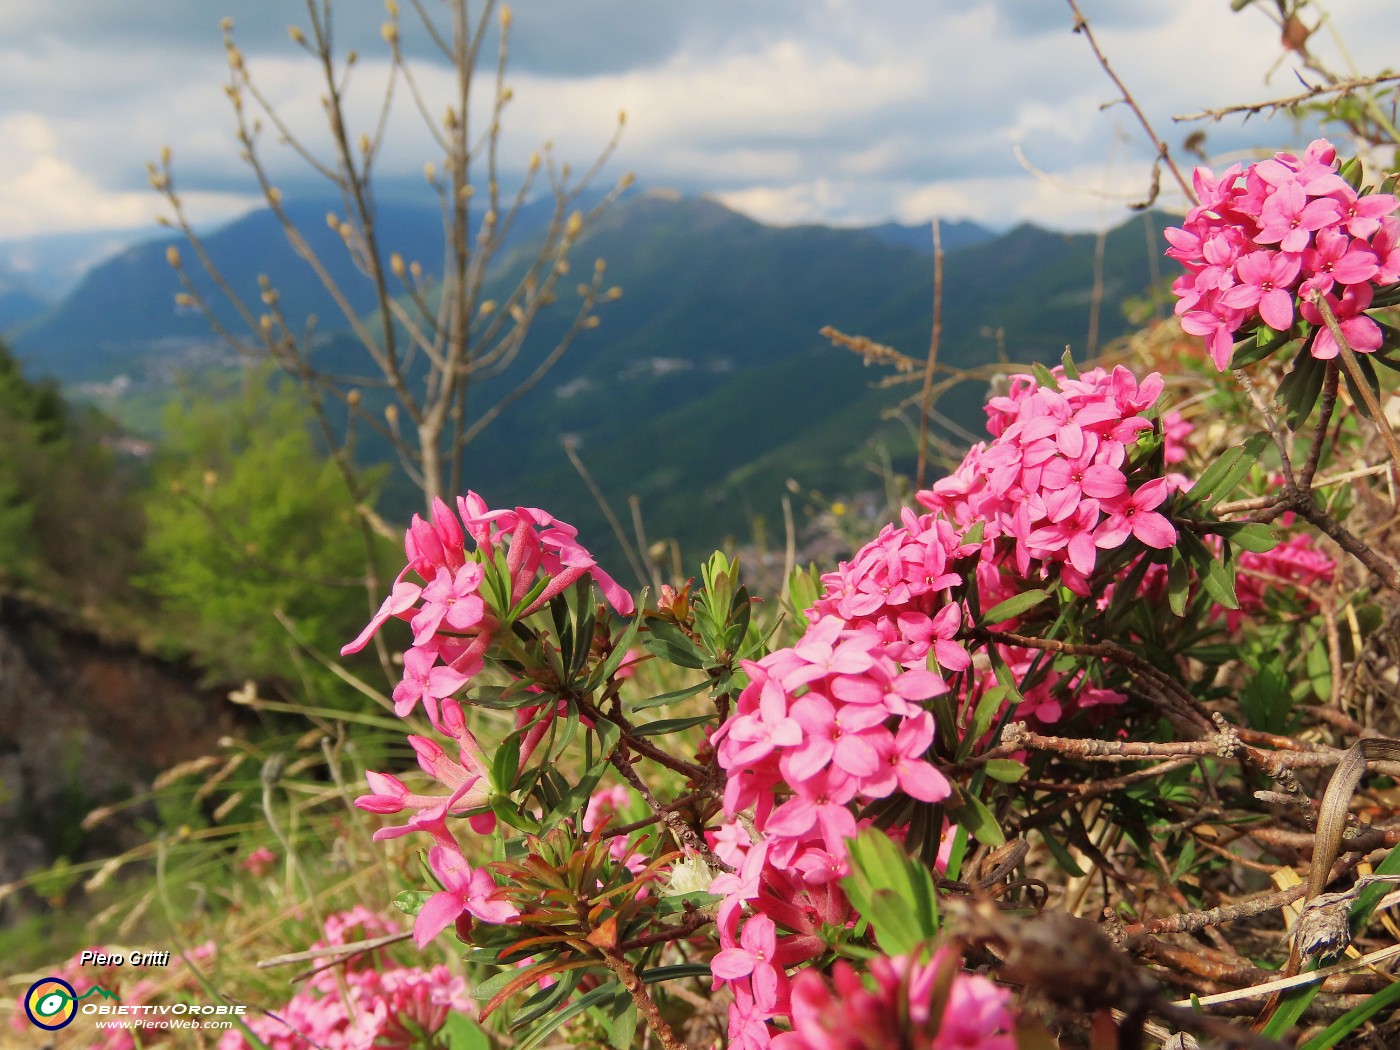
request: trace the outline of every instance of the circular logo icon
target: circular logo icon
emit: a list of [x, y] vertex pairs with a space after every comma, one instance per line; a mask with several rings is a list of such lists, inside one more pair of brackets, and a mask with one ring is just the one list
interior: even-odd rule
[[30, 1021], [39, 1028], [51, 1031], [62, 1029], [72, 1022], [77, 1013], [76, 1004], [77, 996], [72, 986], [64, 980], [54, 977], [46, 977], [36, 982], [30, 987], [23, 1000], [26, 1013]]

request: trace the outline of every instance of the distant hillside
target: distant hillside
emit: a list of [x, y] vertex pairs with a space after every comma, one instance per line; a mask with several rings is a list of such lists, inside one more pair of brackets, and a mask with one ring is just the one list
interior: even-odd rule
[[50, 301], [28, 281], [19, 276], [0, 268], [0, 334], [39, 316], [50, 306]]
[[[673, 534], [693, 553], [730, 535], [746, 541], [759, 518], [778, 531], [778, 504], [788, 478], [835, 495], [875, 487], [869, 465], [885, 454], [901, 469], [911, 468], [913, 443], [906, 425], [880, 420], [880, 411], [914, 388], [871, 389], [884, 373], [827, 344], [817, 331], [829, 324], [921, 356], [929, 343], [932, 252], [895, 228], [767, 227], [708, 200], [636, 192], [621, 201], [583, 238], [574, 255], [579, 273], [601, 256], [624, 296], [602, 308], [602, 326], [585, 334], [541, 385], [513, 405], [468, 451], [467, 483], [493, 502], [543, 505], [576, 524], [604, 550], [613, 543], [601, 513], [559, 446], [567, 435], [623, 519], [629, 495], [639, 497], [652, 540]], [[972, 241], [947, 252], [942, 361], [967, 366], [992, 359], [1000, 342], [1011, 359], [1051, 361], [1070, 343], [1083, 352], [1093, 280], [1094, 239], [1023, 226], [993, 238], [978, 227], [949, 223], [943, 238]], [[107, 379], [124, 370], [153, 375], [185, 339], [209, 341], [200, 318], [176, 313], [164, 241], [132, 248], [93, 271], [64, 301], [23, 332], [16, 347], [32, 368], [75, 382]], [[272, 273], [292, 316], [316, 311], [322, 332], [334, 331], [335, 312], [265, 213], [256, 213], [212, 235], [207, 242], [237, 287], [252, 288], [258, 272]], [[1123, 332], [1122, 301], [1145, 290], [1151, 270], [1141, 219], [1135, 219], [1107, 238], [1100, 338]], [[432, 208], [383, 211], [395, 248], [431, 267], [441, 230]], [[939, 408], [968, 430], [980, 431], [982, 391], [969, 389], [944, 398]], [[565, 309], [538, 320], [525, 356], [545, 354], [566, 322]], [[340, 337], [322, 351], [334, 371], [363, 369], [352, 342]], [[509, 376], [474, 389], [470, 402], [479, 413], [509, 388]], [[507, 253], [494, 282], [507, 285], [528, 249], [528, 222], [517, 253]], [[307, 205], [307, 234], [330, 246], [323, 208]], [[391, 490], [386, 514], [402, 517], [416, 505], [411, 491]], [[388, 458], [368, 440], [359, 449], [365, 459]], [[145, 389], [146, 407], [160, 390]]]
[[[211, 340], [209, 325], [195, 309], [176, 307], [175, 296], [182, 289], [166, 258], [168, 245], [177, 244], [198, 290], [211, 302], [220, 321], [238, 328], [238, 313], [218, 292], [181, 238], [162, 237], [131, 246], [89, 270], [75, 288], [48, 312], [12, 333], [13, 348], [30, 369], [66, 382], [104, 380], [127, 370], [143, 371], [151, 355], [163, 355], [182, 342]], [[316, 315], [320, 332], [332, 333], [349, 329], [337, 305], [313, 270], [291, 248], [275, 215], [263, 208], [231, 223], [206, 236], [204, 245], [230, 285], [255, 311], [260, 309], [258, 276], [270, 275], [290, 318]], [[339, 202], [288, 203], [287, 211], [356, 312], [367, 313], [375, 307], [373, 287], [355, 267], [338, 234], [327, 225], [326, 214], [342, 210]], [[436, 204], [389, 203], [378, 206], [378, 229], [387, 232], [382, 246], [422, 265], [427, 273], [442, 272], [442, 218]], [[538, 236], [552, 209], [552, 202], [538, 202], [523, 207], [506, 246]]]
[[[869, 233], [891, 244], [914, 249], [922, 253], [931, 254], [933, 250], [931, 223], [910, 225], [890, 222], [865, 228]], [[970, 221], [942, 221], [940, 225], [939, 235], [942, 248], [945, 253], [994, 239], [996, 235], [994, 231]]]

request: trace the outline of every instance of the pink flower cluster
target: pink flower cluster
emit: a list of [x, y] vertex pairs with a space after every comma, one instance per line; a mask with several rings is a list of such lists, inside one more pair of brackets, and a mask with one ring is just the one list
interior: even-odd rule
[[[962, 612], [947, 594], [961, 579], [953, 564], [978, 549], [964, 543], [948, 521], [906, 511], [899, 526], [890, 526], [824, 580], [825, 591], [809, 613], [810, 625], [798, 643], [743, 666], [751, 681], [740, 694], [734, 714], [714, 733], [718, 762], [728, 775], [724, 806], [730, 821], [714, 836], [717, 853], [739, 870], [716, 878], [711, 891], [725, 895], [718, 918], [721, 950], [711, 964], [717, 981], [732, 989], [731, 1032], [736, 1047], [765, 1046], [772, 1035], [767, 1021], [788, 1012], [789, 984], [786, 969], [822, 952], [821, 925], [845, 925], [853, 916], [837, 881], [849, 871], [845, 842], [859, 830], [852, 806], [902, 793], [928, 803], [944, 799], [952, 790], [946, 779], [925, 757], [934, 738], [934, 717], [920, 702], [949, 691], [948, 681], [930, 663], [953, 673], [967, 668], [972, 660], [956, 639]], [[762, 841], [754, 845], [736, 816], [747, 810]]]
[[[403, 718], [421, 701], [433, 723], [438, 724], [438, 701], [454, 694], [483, 668], [485, 655], [503, 622], [527, 617], [587, 574], [621, 615], [630, 615], [635, 607], [630, 595], [599, 567], [591, 554], [578, 543], [576, 529], [539, 509], [490, 510], [475, 492], [457, 499], [460, 520], [441, 499], [435, 499], [429, 523], [415, 515], [404, 540], [408, 564], [396, 579], [389, 595], [361, 634], [341, 650], [343, 656], [360, 651], [390, 617], [410, 621], [414, 642], [404, 655], [404, 677], [393, 693], [396, 713]], [[497, 579], [495, 561], [498, 553], [505, 553], [505, 580]], [[425, 582], [421, 586], [405, 579], [410, 570]], [[475, 552], [466, 551], [466, 535], [475, 542]]]
[[1224, 372], [1231, 358], [1235, 333], [1259, 321], [1279, 333], [1291, 329], [1298, 313], [1318, 330], [1310, 351], [1316, 359], [1336, 358], [1339, 348], [1313, 299], [1323, 295], [1353, 350], [1370, 353], [1382, 345], [1382, 330], [1365, 312], [1372, 302], [1375, 287], [1400, 281], [1400, 218], [1395, 217], [1396, 197], [1388, 194], [1358, 194], [1339, 173], [1335, 148], [1324, 139], [1311, 142], [1301, 158], [1285, 153], [1243, 169], [1236, 164], [1217, 178], [1206, 168], [1197, 168], [1192, 178], [1199, 203], [1189, 211], [1181, 228], [1167, 228], [1168, 255], [1179, 260], [1188, 271], [1172, 284], [1183, 331], [1203, 338], [1216, 367]]
[[[397, 966], [370, 953], [352, 957], [340, 970], [345, 992], [343, 996], [335, 968], [324, 969], [313, 975], [275, 1016], [248, 1017], [247, 1024], [270, 1050], [301, 1050], [309, 1044], [331, 1050], [410, 1050], [441, 1030], [451, 1012], [475, 1015], [475, 1005], [462, 978], [443, 964], [426, 969]], [[325, 937], [313, 947], [327, 947], [399, 932], [398, 928], [359, 906], [349, 912], [330, 916], [325, 923]], [[252, 1050], [240, 1031], [231, 1030], [222, 1037], [218, 1050]]]
[[[1238, 552], [1236, 559], [1236, 592], [1239, 608], [1235, 610], [1218, 610], [1224, 614], [1229, 631], [1236, 631], [1247, 616], [1264, 610], [1265, 593], [1282, 589], [1306, 588], [1311, 589], [1331, 582], [1335, 575], [1336, 562], [1316, 545], [1312, 536], [1306, 533], [1296, 533], [1269, 552]], [[1315, 600], [1304, 597], [1308, 608], [1315, 608]]]
[[[424, 831], [435, 841], [427, 862], [445, 889], [431, 896], [418, 914], [413, 933], [420, 948], [448, 926], [476, 919], [490, 923], [512, 922], [518, 915], [486, 867], [471, 868], [449, 824], [450, 818], [468, 816], [475, 832], [490, 833], [496, 818], [486, 807], [492, 793], [489, 759], [467, 724], [461, 704], [450, 697], [483, 669], [485, 657], [502, 626], [530, 615], [588, 575], [620, 614], [631, 615], [634, 602], [578, 542], [575, 528], [538, 509], [490, 510], [475, 492], [458, 499], [457, 515], [440, 498], [434, 501], [429, 522], [415, 515], [405, 535], [406, 566], [395, 581], [390, 594], [361, 634], [341, 650], [343, 654], [358, 652], [391, 617], [410, 622], [413, 643], [404, 656], [404, 677], [392, 694], [397, 715], [407, 717], [421, 701], [435, 730], [451, 742], [455, 756], [434, 740], [413, 733], [407, 737], [422, 770], [445, 789], [445, 794], [415, 794], [399, 777], [377, 772], [366, 773], [371, 792], [356, 799], [355, 806], [377, 814], [413, 813], [406, 824], [375, 831], [376, 841]], [[538, 705], [516, 709], [517, 768], [523, 768], [547, 733], [558, 711]], [[411, 571], [425, 582], [421, 586], [405, 578]], [[469, 536], [476, 549], [466, 549]]]
[[1140, 383], [1121, 365], [1110, 373], [1096, 367], [1071, 380], [1056, 368], [1056, 387], [1043, 386], [1029, 375], [1013, 375], [1007, 395], [993, 398], [986, 407], [992, 442], [975, 444], [955, 471], [916, 496], [921, 504], [951, 520], [961, 531], [982, 523], [984, 560], [995, 563], [998, 540], [1012, 543], [1011, 562], [1020, 580], [1046, 579], [1052, 570], [1075, 594], [1090, 596], [1088, 577], [1096, 568], [1099, 551], [1117, 549], [1133, 537], [1149, 548], [1166, 549], [1176, 544], [1176, 529], [1157, 509], [1171, 493], [1170, 482], [1159, 476], [1132, 488], [1128, 479], [1130, 453], [1141, 435], [1154, 429], [1148, 416], [1165, 384], [1155, 372]]
[[872, 959], [868, 970], [874, 990], [856, 969], [842, 961], [834, 969], [834, 991], [818, 973], [808, 970], [794, 979], [792, 994], [792, 1031], [776, 1036], [771, 1043], [775, 1050], [884, 1050], [889, 1047], [907, 1047], [911, 1050], [1015, 1050], [1013, 1019], [1007, 1006], [1011, 994], [983, 977], [960, 972], [953, 976], [941, 1017], [932, 1016], [934, 989], [941, 968], [954, 962], [946, 958], [947, 949], [941, 949], [923, 964], [901, 957]]

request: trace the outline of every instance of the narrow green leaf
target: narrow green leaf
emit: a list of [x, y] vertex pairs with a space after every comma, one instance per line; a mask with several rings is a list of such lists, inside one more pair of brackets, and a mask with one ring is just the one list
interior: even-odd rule
[[1065, 377], [1071, 380], [1078, 380], [1080, 376], [1079, 372], [1073, 361], [1070, 349], [1067, 347], [1061, 359], [1061, 364]]
[[1227, 538], [1232, 545], [1242, 550], [1257, 553], [1267, 553], [1277, 547], [1280, 541], [1278, 535], [1267, 525], [1260, 523], [1249, 523], [1220, 530], [1222, 534]]
[[1069, 875], [1079, 878], [1085, 877], [1086, 874], [1074, 859], [1065, 845], [1056, 837], [1041, 829], [1041, 837], [1059, 867]]
[[949, 817], [955, 823], [964, 827], [983, 844], [994, 847], [1005, 844], [1005, 838], [990, 809], [983, 802], [968, 794], [961, 806], [949, 809]]
[[1291, 338], [1291, 331], [1277, 332], [1261, 324], [1253, 340], [1243, 340], [1236, 344], [1229, 363], [1229, 369], [1235, 370], [1268, 358], [1285, 346]]
[[670, 719], [664, 719], [651, 722], [635, 727], [634, 732], [636, 736], [651, 736], [664, 735], [677, 732], [713, 721], [717, 718], [717, 714], [710, 713], [703, 715]]
[[1248, 474], [1268, 443], [1268, 436], [1263, 433], [1254, 433], [1243, 444], [1226, 450], [1202, 474], [1186, 495], [1187, 500], [1207, 509], [1225, 498]]
[[453, 1012], [448, 1014], [440, 1034], [446, 1034], [448, 1050], [491, 1050], [492, 1043], [486, 1032], [465, 1014]]
[[983, 764], [988, 776], [995, 780], [1006, 783], [1013, 783], [1020, 780], [1027, 773], [1027, 767], [1021, 762], [1011, 759], [992, 759]]
[[1279, 385], [1278, 396], [1286, 407], [1285, 420], [1290, 429], [1295, 431], [1304, 425], [1315, 407], [1322, 389], [1326, 373], [1326, 363], [1312, 356], [1310, 347], [1306, 342], [1294, 361], [1292, 370]]
[[633, 645], [640, 627], [640, 616], [631, 620], [620, 638], [615, 639], [613, 650], [605, 661], [596, 667], [590, 675], [587, 686], [589, 690], [598, 688], [616, 673]]
[[981, 740], [991, 727], [994, 720], [1004, 704], [1017, 704], [1023, 698], [1015, 689], [1004, 685], [999, 685], [986, 690], [980, 698], [974, 710], [972, 723], [964, 737], [968, 752]]
[[1168, 570], [1168, 603], [1171, 611], [1178, 619], [1184, 616], [1190, 589], [1190, 576], [1186, 562], [1177, 551], [1173, 550]]
[[1022, 592], [997, 604], [983, 614], [980, 623], [984, 625], [998, 623], [1019, 616], [1045, 601], [1051, 596], [1049, 591], [1042, 589]]
[[1227, 609], [1238, 609], [1238, 602], [1235, 591], [1235, 576], [1232, 559], [1219, 560], [1211, 558], [1202, 579], [1202, 584], [1206, 591], [1214, 600]]
[[706, 680], [684, 688], [654, 696], [630, 706], [632, 711], [642, 711], [676, 702], [694, 695], [709, 686], [710, 682]]
[[638, 1014], [636, 1005], [629, 995], [614, 996], [610, 1009], [611, 1016], [608, 1027], [609, 1043], [615, 1050], [625, 1050], [632, 1046], [638, 1024]]
[[[1291, 1032], [1320, 990], [1321, 980], [1308, 985], [1290, 989], [1284, 993], [1274, 1014], [1261, 1032], [1263, 1036], [1277, 1039]], [[1317, 965], [1316, 961], [1311, 961], [1304, 967], [1304, 971], [1316, 969]]]
[[1298, 1050], [1329, 1050], [1371, 1018], [1395, 1004], [1400, 1004], [1400, 981], [1389, 985], [1373, 995], [1365, 1002], [1342, 1015], [1323, 1031], [1302, 1045]]

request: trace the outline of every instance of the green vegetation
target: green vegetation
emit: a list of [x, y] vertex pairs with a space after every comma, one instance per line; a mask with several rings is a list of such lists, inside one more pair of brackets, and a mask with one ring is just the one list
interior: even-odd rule
[[321, 454], [312, 438], [310, 414], [289, 382], [269, 383], [266, 372], [245, 374], [239, 388], [206, 390], [168, 406], [165, 421], [165, 439], [155, 463], [144, 548], [147, 569], [140, 582], [160, 603], [159, 629], [167, 644], [193, 653], [210, 671], [228, 678], [251, 676], [265, 679], [287, 676], [297, 664], [297, 644], [275, 614], [285, 616], [304, 645], [331, 653], [357, 632], [366, 614], [364, 592], [365, 539], [337, 468]]
[[0, 584], [39, 592], [52, 604], [78, 609], [87, 606], [112, 606], [130, 600], [128, 581], [134, 565], [141, 521], [134, 495], [135, 474], [121, 463], [108, 445], [115, 432], [110, 423], [91, 411], [72, 408], [65, 402], [56, 383], [27, 381], [9, 349], [0, 344], [0, 489]]

